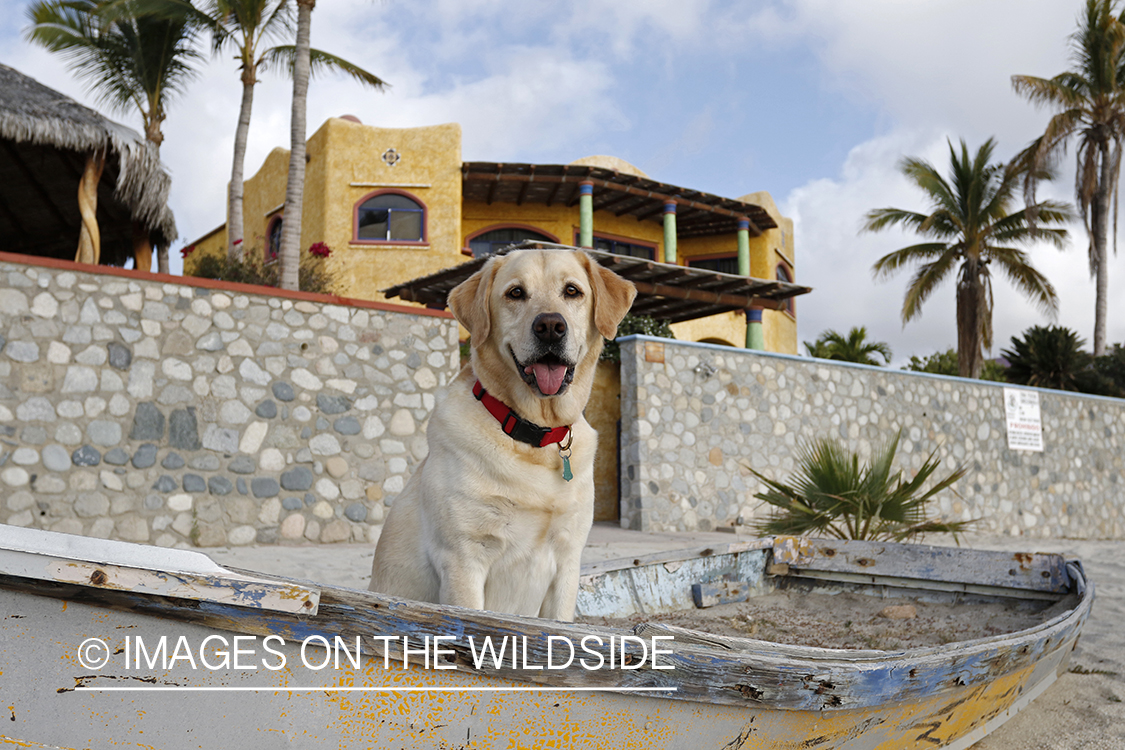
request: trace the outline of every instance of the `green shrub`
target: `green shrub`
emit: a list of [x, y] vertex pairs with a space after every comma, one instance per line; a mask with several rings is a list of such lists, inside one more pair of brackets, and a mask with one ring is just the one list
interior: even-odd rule
[[1104, 395], [1113, 395], [1119, 397], [1125, 397], [1125, 347], [1120, 344], [1113, 344], [1103, 356], [1095, 358], [1093, 364], [1094, 370], [1111, 385], [1112, 392]]
[[[242, 259], [231, 261], [224, 255], [206, 255], [199, 259], [191, 275], [196, 277], [279, 288], [280, 274], [280, 262], [265, 263], [260, 249], [250, 248], [244, 254]], [[306, 292], [328, 294], [335, 294], [336, 276], [328, 270], [326, 260], [331, 251], [322, 243], [315, 243], [308, 251], [301, 253], [298, 271], [299, 289]]]
[[[667, 320], [654, 319], [650, 317], [627, 314], [618, 327], [617, 336], [622, 337], [638, 334], [671, 339], [676, 339]], [[614, 341], [606, 341], [600, 360], [620, 363], [620, 346]]]
[[1033, 326], [1025, 331], [1022, 337], [1012, 337], [1012, 349], [1002, 351], [1010, 364], [1006, 374], [1010, 382], [1024, 385], [1108, 396], [1125, 396], [1125, 369], [1125, 356], [1117, 345], [1103, 357], [1095, 358], [1084, 350], [1085, 341], [1072, 329], [1059, 326]]
[[[909, 363], [902, 369], [909, 371], [920, 372], [951, 376], [959, 376], [958, 357], [956, 349], [951, 348], [943, 352], [936, 352], [924, 358], [912, 356]], [[1007, 382], [1004, 366], [993, 360], [986, 360], [983, 364], [980, 376], [981, 380], [997, 382]]]

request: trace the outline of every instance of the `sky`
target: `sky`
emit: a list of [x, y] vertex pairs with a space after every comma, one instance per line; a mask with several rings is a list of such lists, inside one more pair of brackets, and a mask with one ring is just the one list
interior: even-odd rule
[[[381, 94], [330, 74], [312, 80], [307, 118], [309, 136], [329, 117], [351, 114], [377, 127], [407, 127], [459, 122], [465, 160], [564, 163], [592, 154], [613, 154], [660, 181], [733, 198], [764, 189], [795, 223], [796, 281], [815, 290], [798, 301], [798, 339], [811, 342], [824, 330], [866, 326], [869, 339], [890, 344], [896, 365], [956, 345], [953, 276], [924, 304], [921, 316], [904, 326], [900, 312], [910, 272], [875, 281], [870, 268], [880, 256], [918, 240], [905, 232], [860, 233], [863, 217], [871, 209], [890, 206], [928, 212], [924, 198], [897, 170], [903, 157], [924, 157], [945, 173], [950, 143], [964, 139], [973, 151], [990, 136], [997, 140], [996, 158], [1008, 159], [1043, 131], [1049, 117], [1011, 91], [1012, 74], [1052, 77], [1069, 66], [1068, 36], [1076, 26], [1081, 0], [757, 0], [751, 3], [699, 0], [320, 0], [312, 16], [312, 43], [374, 72], [392, 86]], [[241, 90], [236, 63], [230, 53], [200, 60], [198, 76], [169, 109], [161, 155], [174, 177], [170, 200], [181, 235], [171, 254], [173, 273], [181, 270], [178, 248], [223, 223]], [[1050, 317], [996, 278], [993, 357], [1030, 326], [1057, 323], [1093, 340], [1094, 286], [1088, 270], [1086, 233], [1076, 222], [1065, 251], [1044, 245], [1030, 248], [1032, 263], [1052, 281], [1059, 295], [1058, 316]], [[109, 110], [57, 57], [24, 41], [27, 2], [0, 0], [0, 61], [140, 131], [138, 114]], [[256, 88], [246, 164], [246, 176], [253, 175], [273, 147], [288, 147], [291, 83], [268, 73]], [[1125, 342], [1125, 252], [1111, 259], [1108, 342]], [[1040, 189], [1039, 197], [1073, 201], [1073, 149], [1057, 181]]]

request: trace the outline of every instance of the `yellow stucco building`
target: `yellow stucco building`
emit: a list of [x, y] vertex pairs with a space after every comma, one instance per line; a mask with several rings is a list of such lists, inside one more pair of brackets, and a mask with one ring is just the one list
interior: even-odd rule
[[[793, 222], [780, 214], [769, 193], [759, 192], [732, 199], [655, 181], [624, 161], [608, 156], [587, 157], [563, 166], [461, 161], [461, 126], [453, 124], [403, 129], [376, 128], [348, 116], [327, 120], [308, 140], [301, 238], [302, 251], [320, 241], [331, 247], [330, 267], [338, 280], [337, 294], [364, 299], [384, 299], [380, 289], [441, 270], [523, 238], [586, 246], [675, 264], [788, 282], [796, 282]], [[726, 313], [672, 325], [678, 339], [741, 346], [748, 344], [774, 352], [797, 354], [795, 303], [791, 298], [779, 308]], [[259, 171], [244, 184], [245, 253], [261, 253], [268, 261], [279, 245], [289, 153], [279, 148], [272, 151]], [[184, 263], [189, 275], [203, 255], [226, 253], [225, 224], [196, 241]], [[762, 325], [747, 327], [760, 316]]]

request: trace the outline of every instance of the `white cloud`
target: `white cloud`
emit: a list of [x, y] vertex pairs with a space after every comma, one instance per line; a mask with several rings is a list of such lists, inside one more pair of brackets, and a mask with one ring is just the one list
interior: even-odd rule
[[[946, 173], [949, 156], [945, 133], [902, 129], [854, 147], [837, 179], [818, 179], [789, 193], [782, 210], [795, 220], [798, 281], [815, 289], [799, 306], [799, 341], [811, 341], [827, 328], [845, 332], [854, 326], [866, 325], [870, 339], [890, 343], [898, 367], [915, 354], [922, 356], [956, 345], [954, 274], [923, 304], [922, 315], [904, 326], [901, 321], [902, 299], [914, 269], [907, 269], [885, 280], [873, 280], [870, 267], [886, 253], [919, 241], [918, 236], [902, 232], [860, 233], [864, 215], [871, 209], [890, 206], [927, 212], [924, 196], [899, 173], [896, 165], [904, 155], [924, 158]], [[1086, 257], [1087, 239], [1080, 224], [1072, 225], [1069, 249], [1061, 252], [1047, 245], [1036, 245], [1029, 250], [1033, 265], [1048, 277], [1060, 296], [1060, 310], [1054, 322], [1028, 301], [1001, 275], [994, 276], [994, 357], [1009, 346], [1011, 337], [1034, 325], [1060, 324], [1074, 329], [1089, 342], [1092, 338], [1094, 297]], [[1114, 320], [1112, 295], [1108, 341], [1125, 341], [1125, 322], [1120, 315]], [[1111, 261], [1111, 290], [1125, 283], [1125, 256]], [[1040, 197], [1067, 198], [1065, 181], [1042, 189]], [[969, 143], [972, 150], [980, 143]]]

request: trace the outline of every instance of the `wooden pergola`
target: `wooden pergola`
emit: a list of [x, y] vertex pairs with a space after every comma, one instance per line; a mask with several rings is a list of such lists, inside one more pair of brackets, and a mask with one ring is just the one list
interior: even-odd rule
[[0, 64], [0, 246], [6, 251], [99, 264], [122, 266], [132, 256], [138, 269], [150, 270], [153, 247], [168, 247], [177, 235], [174, 218], [166, 203], [171, 180], [154, 147], [134, 131], [113, 121], [9, 67]]
[[503, 203], [572, 206], [579, 204], [580, 183], [592, 184], [594, 211], [609, 211], [619, 217], [629, 215], [640, 221], [662, 222], [665, 205], [670, 202], [677, 204], [677, 235], [682, 238], [736, 233], [739, 219], [748, 220], [750, 234], [757, 237], [765, 230], [777, 227], [776, 223], [761, 206], [652, 180], [644, 177], [595, 166], [480, 162], [465, 162], [462, 166], [463, 198], [488, 204]]
[[[638, 293], [630, 312], [675, 323], [725, 312], [754, 308], [781, 309], [789, 298], [812, 292], [812, 288], [791, 283], [758, 279], [676, 265], [660, 263], [646, 259], [583, 248], [586, 253], [608, 268], [634, 284]], [[441, 309], [446, 307], [449, 292], [483, 266], [487, 258], [481, 257], [436, 273], [399, 284], [383, 291], [387, 295]], [[541, 242], [528, 241], [500, 250], [499, 255], [518, 249], [549, 248], [576, 250], [580, 248]]]

